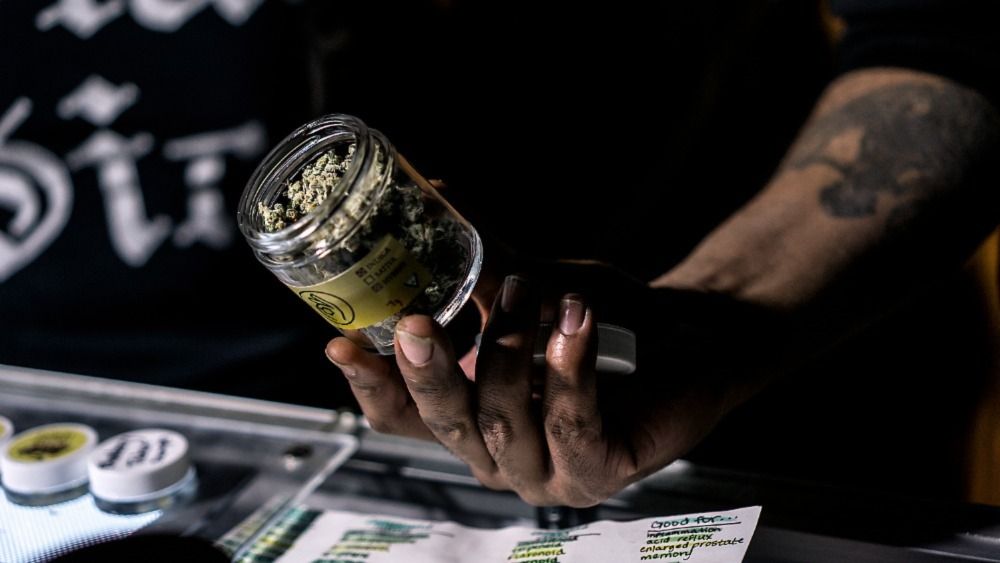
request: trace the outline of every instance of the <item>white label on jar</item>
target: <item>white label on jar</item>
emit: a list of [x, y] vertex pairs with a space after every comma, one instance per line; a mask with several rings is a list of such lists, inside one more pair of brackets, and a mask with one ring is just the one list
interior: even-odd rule
[[307, 287], [289, 286], [296, 294], [338, 329], [356, 330], [373, 325], [397, 313], [412, 302], [430, 284], [431, 276], [427, 271], [400, 242], [390, 235], [386, 235], [368, 254], [348, 269], [329, 281]]

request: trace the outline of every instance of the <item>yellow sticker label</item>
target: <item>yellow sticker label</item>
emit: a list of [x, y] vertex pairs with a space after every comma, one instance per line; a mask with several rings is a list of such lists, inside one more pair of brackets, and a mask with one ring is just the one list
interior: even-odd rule
[[8, 448], [10, 458], [16, 461], [25, 462], [40, 462], [59, 458], [70, 454], [80, 449], [87, 442], [87, 436], [80, 431], [70, 428], [49, 428], [30, 433], [11, 443]]
[[348, 269], [329, 281], [309, 287], [290, 287], [296, 294], [337, 328], [353, 330], [371, 326], [397, 313], [412, 302], [430, 284], [431, 276], [400, 242], [390, 235], [386, 235], [367, 255]]

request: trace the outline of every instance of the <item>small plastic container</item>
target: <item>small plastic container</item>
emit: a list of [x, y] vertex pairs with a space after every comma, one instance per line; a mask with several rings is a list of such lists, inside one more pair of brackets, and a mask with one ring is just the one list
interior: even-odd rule
[[396, 322], [407, 313], [429, 314], [444, 325], [453, 318], [469, 297], [480, 273], [483, 246], [477, 233], [420, 174], [416, 172], [383, 135], [352, 116], [334, 114], [317, 120], [297, 129], [268, 154], [252, 176], [242, 196], [238, 212], [239, 227], [260, 262], [324, 318], [356, 342], [384, 354], [393, 353], [393, 333]]
[[87, 458], [97, 443], [97, 434], [93, 428], [81, 424], [57, 423], [32, 428], [13, 437], [3, 448], [0, 458], [0, 477], [8, 499], [17, 504], [32, 506], [41, 506], [67, 501], [87, 493]]
[[195, 497], [197, 490], [197, 480], [195, 470], [190, 461], [188, 441], [184, 436], [174, 431], [161, 429], [144, 429], [117, 435], [103, 442], [90, 454], [88, 466], [90, 489], [96, 504], [101, 510], [116, 514], [138, 514], [154, 510], [165, 509]]

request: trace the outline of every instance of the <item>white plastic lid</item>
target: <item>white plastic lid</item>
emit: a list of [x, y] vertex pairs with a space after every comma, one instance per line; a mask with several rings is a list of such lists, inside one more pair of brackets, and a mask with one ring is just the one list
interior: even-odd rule
[[90, 456], [88, 467], [91, 491], [95, 497], [114, 502], [134, 502], [166, 494], [168, 489], [184, 480], [191, 468], [188, 442], [184, 436], [174, 431], [162, 429], [144, 429], [118, 435], [102, 442]]
[[[595, 370], [601, 373], [627, 375], [633, 373], [636, 369], [636, 337], [634, 332], [624, 327], [605, 323], [598, 323], [598, 346]], [[552, 328], [551, 324], [543, 323], [539, 325], [540, 330], [538, 339], [535, 343], [533, 354], [533, 364], [541, 366], [545, 365], [545, 358], [549, 332]], [[475, 335], [476, 348], [480, 345], [482, 334]]]
[[[627, 375], [633, 373], [636, 369], [636, 338], [634, 332], [624, 327], [605, 323], [598, 323], [597, 354], [595, 370], [601, 373]], [[546, 329], [539, 332], [546, 337], [536, 340], [533, 360], [535, 364], [544, 365], [549, 325], [540, 325]]]
[[87, 481], [87, 459], [97, 442], [97, 434], [94, 429], [86, 425], [69, 423], [55, 423], [32, 428], [15, 436], [3, 447], [0, 459], [0, 475], [4, 487], [14, 492], [29, 495], [55, 493], [78, 486]]

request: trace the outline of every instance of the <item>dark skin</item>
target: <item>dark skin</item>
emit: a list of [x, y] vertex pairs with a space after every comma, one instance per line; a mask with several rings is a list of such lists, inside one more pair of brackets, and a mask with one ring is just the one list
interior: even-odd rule
[[[993, 164], [1000, 142], [1000, 121], [994, 108], [977, 93], [939, 77], [902, 69], [867, 69], [844, 75], [828, 88], [779, 171], [756, 197], [711, 233], [682, 263], [646, 285], [596, 265], [579, 265], [571, 276], [560, 276], [561, 265], [507, 278], [511, 262], [484, 278], [474, 297], [485, 317], [485, 330], [477, 361], [459, 360], [442, 328], [423, 315], [404, 318], [397, 327], [395, 359], [368, 354], [343, 337], [329, 342], [327, 355], [346, 375], [361, 406], [376, 430], [438, 441], [469, 465], [474, 475], [487, 486], [514, 490], [529, 504], [591, 506], [683, 455], [710, 431], [723, 416], [765, 386], [792, 359], [805, 357], [887, 310], [919, 288], [925, 272], [956, 268], [997, 222]], [[720, 358], [737, 339], [712, 339], [716, 354], [686, 342], [668, 298], [682, 291], [722, 295], [735, 302], [772, 312], [788, 321], [760, 329], [759, 342], [784, 341], [736, 370]], [[595, 373], [595, 323], [613, 310], [628, 286], [647, 303], [644, 317], [653, 321], [634, 325], [641, 346], [638, 373], [612, 380]], [[545, 369], [532, 369], [531, 350], [546, 308], [554, 313], [557, 329], [548, 336]], [[591, 284], [585, 296], [575, 287], [588, 271], [604, 282]]]

